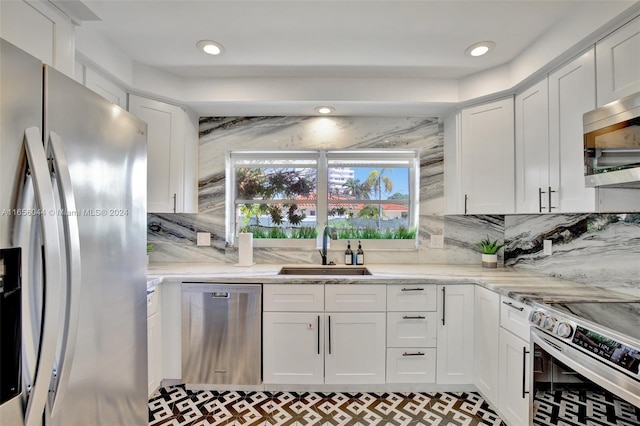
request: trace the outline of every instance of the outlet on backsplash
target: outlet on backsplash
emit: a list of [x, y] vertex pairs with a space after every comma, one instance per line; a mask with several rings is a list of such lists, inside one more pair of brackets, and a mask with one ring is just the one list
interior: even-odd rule
[[207, 232], [197, 232], [197, 236], [196, 245], [199, 246], [210, 246], [211, 244], [211, 234]]
[[552, 240], [543, 240], [543, 254], [547, 256], [551, 256], [552, 254]]

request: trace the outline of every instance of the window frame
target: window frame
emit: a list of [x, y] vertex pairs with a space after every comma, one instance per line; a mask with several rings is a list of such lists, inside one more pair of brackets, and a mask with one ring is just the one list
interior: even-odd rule
[[[234, 246], [237, 235], [240, 230], [236, 221], [236, 202], [255, 201], [259, 203], [267, 203], [272, 200], [236, 200], [236, 159], [251, 160], [282, 160], [299, 158], [307, 160], [315, 156], [316, 160], [316, 228], [320, 237], [329, 219], [328, 207], [331, 202], [328, 196], [328, 172], [331, 164], [340, 164], [332, 167], [363, 167], [369, 164], [373, 167], [406, 167], [409, 171], [409, 180], [408, 185], [409, 201], [401, 201], [397, 204], [406, 204], [408, 208], [409, 227], [418, 229], [419, 221], [419, 150], [365, 149], [341, 149], [339, 150], [229, 150], [226, 155], [226, 186], [225, 191], [226, 211], [226, 237], [228, 246]], [[297, 247], [313, 249], [317, 247], [319, 239], [273, 238], [254, 238], [254, 247]], [[418, 232], [415, 239], [365, 239], [367, 249], [416, 249], [418, 242]], [[385, 200], [356, 200], [358, 204], [379, 204]], [[296, 201], [292, 200], [278, 199], [277, 202]], [[396, 204], [391, 199], [388, 204]]]

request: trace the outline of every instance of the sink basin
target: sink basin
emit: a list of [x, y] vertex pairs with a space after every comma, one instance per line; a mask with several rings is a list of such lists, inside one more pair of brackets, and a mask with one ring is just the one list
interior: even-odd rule
[[320, 275], [324, 276], [339, 275], [372, 275], [366, 267], [352, 267], [330, 266], [320, 266], [308, 267], [304, 266], [302, 267], [284, 267], [279, 271], [279, 275]]

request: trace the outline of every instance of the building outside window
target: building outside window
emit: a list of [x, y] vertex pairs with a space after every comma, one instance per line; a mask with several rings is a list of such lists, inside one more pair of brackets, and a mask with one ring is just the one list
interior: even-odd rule
[[[313, 241], [326, 225], [337, 227], [339, 239], [406, 240], [408, 248], [415, 245], [418, 211], [418, 151], [384, 150], [320, 150], [313, 151], [233, 151], [229, 153], [227, 175], [227, 225], [228, 241], [232, 244], [238, 232], [246, 231], [254, 233], [254, 239], [288, 239], [295, 247], [302, 240]], [[261, 245], [270, 246], [267, 240]]]

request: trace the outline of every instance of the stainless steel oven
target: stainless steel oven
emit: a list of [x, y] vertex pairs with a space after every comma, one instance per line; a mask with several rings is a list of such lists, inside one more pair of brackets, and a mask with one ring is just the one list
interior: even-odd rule
[[564, 303], [537, 306], [530, 316], [532, 348], [531, 353], [533, 399], [532, 410], [533, 425], [640, 425], [640, 350], [639, 327], [640, 303]]

